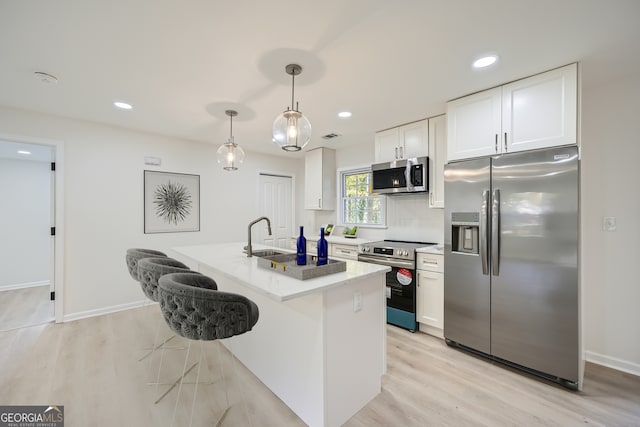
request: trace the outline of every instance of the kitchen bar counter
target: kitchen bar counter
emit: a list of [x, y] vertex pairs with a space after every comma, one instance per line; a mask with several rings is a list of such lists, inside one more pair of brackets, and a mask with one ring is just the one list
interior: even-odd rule
[[260, 317], [253, 331], [221, 341], [230, 351], [309, 426], [341, 426], [381, 391], [381, 378], [386, 370], [386, 316], [385, 275], [390, 268], [347, 260], [347, 271], [309, 280], [301, 281], [258, 267], [256, 257], [248, 258], [242, 252], [243, 243], [230, 243], [173, 248], [177, 258], [216, 281], [220, 290], [242, 294], [254, 301], [259, 307]]
[[[220, 274], [237, 281], [254, 291], [277, 301], [285, 301], [325, 290], [337, 286], [341, 286], [350, 282], [364, 279], [388, 271], [388, 267], [353, 261], [347, 261], [347, 268], [345, 272], [332, 274], [312, 279], [301, 281], [257, 266], [257, 257], [248, 258], [243, 252], [244, 243], [224, 243], [222, 244], [200, 245], [176, 248], [173, 250], [182, 256], [216, 270]], [[254, 251], [268, 247], [260, 245], [254, 245]], [[287, 249], [275, 248], [280, 251], [287, 252], [293, 252]]]

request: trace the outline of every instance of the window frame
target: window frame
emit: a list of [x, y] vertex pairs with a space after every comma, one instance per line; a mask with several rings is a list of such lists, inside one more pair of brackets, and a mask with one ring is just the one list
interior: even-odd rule
[[369, 173], [369, 179], [371, 179], [371, 169], [370, 165], [363, 165], [361, 166], [357, 166], [339, 169], [337, 172], [338, 176], [337, 178], [338, 188], [337, 194], [338, 196], [339, 216], [338, 221], [340, 226], [356, 226], [360, 228], [387, 228], [386, 217], [386, 197], [382, 195], [371, 195], [368, 188], [366, 199], [379, 200], [380, 206], [380, 224], [366, 224], [355, 222], [350, 222], [346, 221], [347, 214], [346, 205], [346, 179], [347, 176], [361, 173]]

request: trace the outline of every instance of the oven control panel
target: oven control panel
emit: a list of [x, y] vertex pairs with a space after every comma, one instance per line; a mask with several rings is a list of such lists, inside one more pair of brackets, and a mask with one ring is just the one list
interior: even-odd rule
[[366, 245], [360, 245], [359, 252], [365, 254], [370, 254], [396, 258], [403, 259], [414, 259], [414, 251], [400, 248], [370, 246], [365, 244]]

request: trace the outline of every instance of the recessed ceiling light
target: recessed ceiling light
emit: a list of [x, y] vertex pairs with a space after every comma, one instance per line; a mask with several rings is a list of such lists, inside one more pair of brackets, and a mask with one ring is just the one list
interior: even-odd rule
[[117, 101], [113, 103], [113, 105], [121, 109], [125, 109], [128, 110], [132, 109], [132, 105], [129, 104], [124, 102], [118, 101]]
[[31, 153], [30, 151], [20, 150], [16, 152], [19, 154], [26, 155], [30, 155]]
[[338, 116], [342, 118], [348, 118], [352, 116], [352, 113], [348, 111], [338, 112]]
[[478, 59], [477, 60], [473, 62], [473, 67], [476, 68], [482, 68], [487, 67], [493, 64], [497, 61], [498, 57], [497, 55], [489, 55]]

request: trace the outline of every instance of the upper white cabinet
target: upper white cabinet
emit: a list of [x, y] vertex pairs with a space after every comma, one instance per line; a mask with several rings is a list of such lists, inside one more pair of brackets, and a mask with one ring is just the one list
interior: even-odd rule
[[444, 166], [446, 157], [447, 139], [447, 126], [446, 115], [442, 115], [428, 119], [428, 142], [429, 164], [429, 208], [444, 208]]
[[379, 163], [428, 155], [428, 123], [426, 119], [375, 133], [375, 162]]
[[447, 121], [448, 125], [447, 160], [455, 160], [562, 145], [577, 144], [577, 63], [566, 66], [465, 97], [447, 103]]
[[322, 147], [308, 151], [305, 156], [305, 209], [322, 210], [334, 210], [336, 199], [335, 193], [336, 187], [336, 171], [335, 150]]

